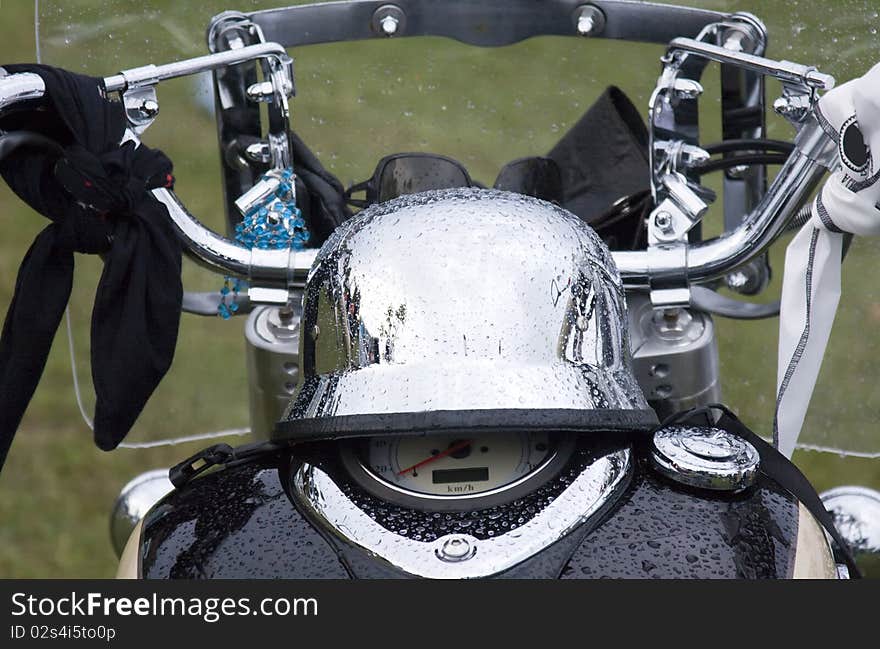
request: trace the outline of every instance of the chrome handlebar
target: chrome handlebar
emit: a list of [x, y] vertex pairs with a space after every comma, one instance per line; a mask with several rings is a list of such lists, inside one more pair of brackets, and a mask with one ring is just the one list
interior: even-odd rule
[[802, 127], [795, 141], [795, 149], [781, 169], [761, 201], [736, 229], [719, 237], [697, 243], [675, 242], [644, 251], [615, 251], [613, 256], [626, 286], [634, 288], [647, 288], [661, 284], [666, 279], [670, 285], [704, 283], [723, 276], [762, 253], [783, 231], [827, 171], [834, 166], [837, 159], [837, 144], [826, 134], [814, 117], [810, 117]]
[[292, 61], [284, 48], [276, 43], [263, 43], [230, 50], [161, 65], [149, 65], [125, 71], [104, 79], [105, 90], [109, 92], [122, 91], [146, 85], [153, 85], [159, 81], [182, 77], [220, 68], [243, 63], [259, 58], [270, 59], [283, 66], [292, 66]]
[[[815, 119], [811, 118], [801, 130], [795, 142], [796, 148], [777, 176], [761, 202], [736, 230], [716, 238], [694, 244], [674, 242], [666, 246], [654, 246], [651, 250], [614, 252], [613, 256], [625, 285], [630, 288], [650, 288], [669, 280], [670, 284], [706, 282], [724, 275], [763, 252], [784, 229], [836, 158], [836, 145], [824, 132]], [[255, 286], [277, 291], [302, 285], [318, 251], [266, 250], [247, 248], [212, 231], [196, 219], [173, 192], [166, 189], [155, 189], [153, 195], [167, 207], [170, 217], [192, 258], [215, 271], [245, 277]], [[39, 75], [28, 73], [5, 75], [0, 67], [0, 111], [20, 102], [40, 98], [46, 90]], [[195, 68], [185, 63], [139, 69], [150, 79], [156, 79], [159, 73], [179, 76], [193, 72]], [[106, 78], [107, 87], [119, 90], [130, 85], [133, 80], [130, 73]], [[239, 52], [221, 53], [231, 59], [220, 64], [209, 56], [193, 61], [203, 66], [209, 58], [211, 65], [229, 64], [247, 54]], [[281, 46], [266, 44], [258, 46], [275, 55]]]
[[32, 73], [22, 73], [9, 75], [0, 67], [0, 111], [19, 102], [41, 98], [45, 91], [45, 84], [39, 75]]
[[[170, 217], [180, 237], [187, 247], [190, 256], [198, 263], [218, 272], [247, 278], [251, 285], [271, 290], [302, 287], [317, 254], [317, 249], [294, 250], [290, 249], [270, 249], [248, 248], [218, 234], [205, 226], [189, 212], [174, 192], [164, 188], [151, 190], [157, 200], [166, 206]], [[261, 301], [251, 295], [252, 301]]]

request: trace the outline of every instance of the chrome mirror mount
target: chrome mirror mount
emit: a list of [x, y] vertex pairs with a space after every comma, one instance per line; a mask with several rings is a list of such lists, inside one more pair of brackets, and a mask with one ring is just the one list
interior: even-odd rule
[[[766, 44], [766, 28], [751, 14], [737, 13], [705, 26], [696, 38], [674, 38], [662, 60], [663, 68], [650, 102], [649, 126], [652, 191], [656, 206], [648, 221], [648, 259], [662, 266], [665, 251], [687, 247], [690, 231], [699, 224], [714, 197], [700, 185], [697, 169], [709, 156], [699, 147], [698, 100], [703, 91], [699, 80], [709, 62], [720, 62], [722, 69], [722, 114], [753, 115], [747, 120], [729, 123], [722, 117], [724, 138], [763, 138], [765, 130], [764, 79], [768, 75], [782, 81], [784, 96], [773, 106], [800, 131], [807, 125], [819, 92], [833, 88], [834, 78], [808, 66], [762, 57]], [[762, 165], [732, 170], [724, 176], [724, 227], [730, 233], [746, 223], [767, 192], [766, 174]], [[677, 279], [662, 275], [661, 281], [650, 281], [651, 302], [657, 307], [683, 306], [689, 302], [690, 277], [680, 274]], [[767, 278], [756, 277], [750, 282], [737, 282], [734, 286], [762, 285]], [[757, 264], [749, 273], [766, 273], [766, 265]]]
[[152, 124], [159, 112], [159, 104], [155, 88], [161, 81], [229, 67], [251, 62], [261, 62], [264, 81], [252, 83], [247, 89], [247, 99], [252, 103], [269, 103], [278, 116], [277, 122], [269, 132], [271, 162], [273, 168], [283, 168], [290, 165], [291, 156], [288, 138], [290, 109], [288, 99], [295, 94], [293, 62], [282, 46], [276, 43], [261, 42], [247, 46], [237, 41], [228, 45], [229, 49], [194, 58], [161, 65], [148, 65], [124, 71], [104, 79], [104, 86], [107, 93], [119, 93], [125, 107], [129, 125], [136, 135], [140, 135]]

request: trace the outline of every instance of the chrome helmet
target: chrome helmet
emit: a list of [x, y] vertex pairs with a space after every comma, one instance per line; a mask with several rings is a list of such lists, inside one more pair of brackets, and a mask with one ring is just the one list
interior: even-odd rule
[[632, 372], [623, 287], [609, 250], [590, 227], [572, 214], [548, 202], [509, 192], [471, 188], [432, 191], [405, 196], [367, 208], [337, 229], [322, 248], [309, 275], [303, 299], [300, 383], [274, 434], [274, 439], [343, 437], [387, 433], [427, 433], [453, 430], [528, 429], [587, 431], [644, 430], [658, 423]]

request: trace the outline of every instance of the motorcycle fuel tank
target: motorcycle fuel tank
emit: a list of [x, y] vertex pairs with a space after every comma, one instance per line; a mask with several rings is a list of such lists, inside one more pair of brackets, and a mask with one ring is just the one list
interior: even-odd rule
[[[510, 523], [532, 519], [559, 495], [560, 484], [551, 481], [534, 502], [525, 499], [472, 512], [442, 513], [397, 506], [369, 496], [346, 478], [335, 453], [318, 444], [303, 458], [283, 453], [268, 455], [196, 479], [163, 500], [145, 517], [140, 540], [139, 575], [148, 578], [403, 578], [419, 576], [401, 567], [391, 542], [385, 549], [370, 548], [354, 537], [332, 529], [296, 496], [295, 477], [305, 464], [320, 468], [333, 483], [387, 532], [389, 540], [441, 548], [461, 562], [449, 561], [446, 576], [439, 566], [432, 577], [454, 576], [467, 561], [478, 561], [482, 542], [510, 531]], [[625, 450], [630, 455], [625, 477], [605, 495], [602, 504], [546, 547], [485, 577], [498, 578], [747, 578], [836, 577], [834, 564], [820, 527], [786, 491], [760, 473], [751, 487], [736, 493], [704, 491], [678, 485], [651, 470], [647, 450], [590, 444], [580, 444], [574, 456], [584, 466]], [[477, 540], [476, 553], [456, 542], [462, 532]]]

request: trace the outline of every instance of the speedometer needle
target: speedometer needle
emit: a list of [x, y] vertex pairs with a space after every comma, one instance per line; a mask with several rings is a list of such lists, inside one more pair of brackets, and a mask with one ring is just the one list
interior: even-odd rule
[[465, 440], [451, 446], [444, 451], [432, 456], [398, 472], [397, 475], [403, 475], [441, 458], [449, 455], [467, 447], [472, 444], [472, 440]]

